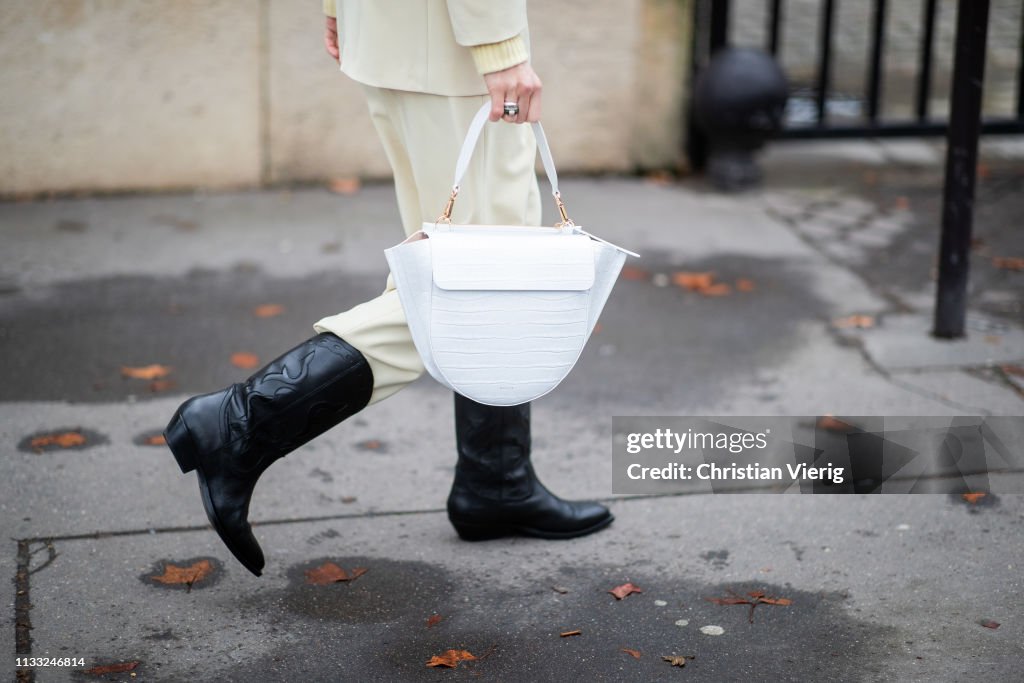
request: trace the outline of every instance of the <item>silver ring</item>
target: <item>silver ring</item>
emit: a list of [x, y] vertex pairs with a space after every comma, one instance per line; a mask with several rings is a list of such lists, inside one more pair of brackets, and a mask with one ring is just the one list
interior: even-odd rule
[[516, 102], [512, 102], [506, 101], [504, 104], [504, 115], [514, 117], [518, 115], [519, 111], [519, 107]]

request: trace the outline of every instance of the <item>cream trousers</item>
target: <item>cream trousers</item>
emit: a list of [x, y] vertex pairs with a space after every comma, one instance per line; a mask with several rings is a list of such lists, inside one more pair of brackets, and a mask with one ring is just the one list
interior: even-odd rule
[[[423, 222], [435, 220], [448, 199], [458, 154], [471, 120], [488, 96], [453, 97], [364, 86], [370, 114], [392, 168], [400, 214], [406, 236], [420, 229]], [[534, 167], [537, 147], [529, 126], [497, 122], [486, 125], [462, 184], [452, 217], [454, 223], [539, 225], [541, 220], [540, 194]], [[320, 319], [313, 326], [316, 332], [333, 332], [361, 352], [372, 369], [374, 383], [369, 404], [385, 399], [419, 377], [425, 370], [412, 340], [394, 283], [390, 274], [383, 294], [343, 312]], [[395, 242], [400, 240], [396, 229]]]

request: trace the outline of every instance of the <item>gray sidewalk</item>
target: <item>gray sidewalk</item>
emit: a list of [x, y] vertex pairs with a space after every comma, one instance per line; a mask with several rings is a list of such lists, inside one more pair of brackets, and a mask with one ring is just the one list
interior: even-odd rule
[[[145, 445], [185, 397], [224, 386], [247, 375], [228, 360], [239, 351], [267, 360], [312, 334], [313, 321], [379, 293], [387, 271], [381, 250], [399, 240], [393, 190], [375, 184], [347, 197], [316, 189], [208, 195], [130, 196], [0, 204], [0, 352], [7, 381], [0, 385], [0, 511], [7, 550], [0, 554], [0, 574], [11, 578], [0, 644], [14, 658], [16, 637], [37, 657], [83, 657], [85, 667], [34, 668], [35, 680], [370, 680], [946, 680], [1015, 678], [1023, 655], [1024, 498], [992, 495], [972, 504], [955, 495], [855, 496], [687, 495], [617, 499], [610, 494], [611, 415], [1022, 415], [1023, 276], [995, 259], [1024, 256], [1020, 224], [1024, 179], [1019, 163], [991, 156], [980, 189], [968, 340], [942, 343], [929, 338], [940, 170], [920, 147], [862, 147], [860, 161], [822, 166], [820, 146], [772, 152], [768, 188], [735, 198], [711, 194], [701, 183], [601, 178], [565, 180], [562, 190], [572, 215], [594, 233], [642, 253], [621, 279], [578, 366], [558, 391], [534, 405], [534, 462], [545, 483], [560, 495], [608, 500], [618, 519], [607, 531], [569, 543], [515, 539], [468, 545], [458, 540], [442, 512], [454, 462], [451, 394], [425, 378], [275, 464], [261, 480], [251, 509], [269, 564], [259, 580], [238, 565], [206, 524], [193, 476], [182, 476], [164, 446]], [[328, 562], [369, 571], [349, 583], [310, 586], [304, 572]], [[88, 438], [81, 448], [32, 451], [31, 436], [77, 430]], [[748, 607], [713, 604], [731, 590], [790, 598], [792, 605]], [[170, 388], [121, 377], [121, 366], [171, 365]], [[681, 273], [708, 273], [731, 290], [713, 297], [680, 287]], [[449, 649], [465, 649], [482, 658], [449, 670], [426, 668], [426, 660]], [[166, 562], [203, 577], [190, 586], [170, 585]], [[134, 661], [132, 671], [94, 676], [75, 670]], [[644, 590], [619, 602], [606, 591], [629, 580]], [[661, 660], [662, 655], [695, 655], [683, 672]], [[282, 304], [282, 314], [259, 319], [255, 305]], [[855, 315], [870, 327], [843, 327], [835, 322]]]

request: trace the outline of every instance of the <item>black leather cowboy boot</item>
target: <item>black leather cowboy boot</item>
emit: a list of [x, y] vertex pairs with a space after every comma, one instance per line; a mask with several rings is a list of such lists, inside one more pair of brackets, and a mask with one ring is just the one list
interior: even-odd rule
[[608, 526], [615, 519], [606, 507], [596, 502], [563, 500], [548, 491], [537, 478], [530, 462], [530, 404], [508, 407], [495, 407], [481, 404], [455, 393], [455, 415], [458, 458], [453, 486], [447, 502], [449, 519], [462, 539], [474, 541], [516, 534], [552, 539], [566, 539], [588, 534]]
[[163, 435], [184, 474], [196, 469], [202, 500], [210, 522], [230, 551], [248, 569], [259, 577], [265, 558], [247, 520], [249, 505], [258, 478], [272, 463], [367, 406], [373, 387], [372, 371], [360, 352], [332, 333], [321, 333], [281, 355], [243, 382], [219, 391], [190, 398], [177, 409]]

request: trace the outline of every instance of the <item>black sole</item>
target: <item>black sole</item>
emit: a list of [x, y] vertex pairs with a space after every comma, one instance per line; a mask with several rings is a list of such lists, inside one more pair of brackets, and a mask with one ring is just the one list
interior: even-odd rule
[[499, 525], [477, 524], [470, 522], [449, 520], [462, 540], [473, 542], [490, 540], [518, 535], [553, 540], [565, 540], [585, 536], [604, 529], [614, 521], [614, 515], [610, 514], [591, 526], [582, 529], [569, 531], [553, 531], [518, 525]]

